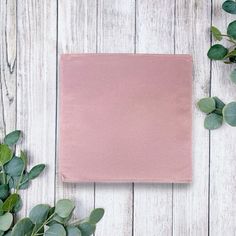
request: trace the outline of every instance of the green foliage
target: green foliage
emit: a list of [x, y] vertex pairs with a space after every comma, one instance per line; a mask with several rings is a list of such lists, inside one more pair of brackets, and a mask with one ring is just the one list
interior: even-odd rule
[[[204, 102], [207, 99], [209, 100], [206, 101], [210, 101], [209, 99], [214, 99], [215, 103], [215, 109], [210, 112], [209, 113], [200, 108], [199, 104], [199, 109], [205, 113], [207, 113], [207, 115], [204, 122], [204, 127], [207, 129], [211, 130], [216, 129], [222, 126], [223, 120], [228, 124], [231, 126], [236, 126], [236, 102], [232, 102], [225, 105], [218, 97], [212, 97], [214, 98], [204, 98]], [[207, 102], [203, 103], [201, 99], [198, 103], [198, 105], [201, 100], [201, 103], [205, 104], [206, 103], [208, 104], [210, 102]], [[202, 107], [206, 108], [205, 107], [205, 106]], [[208, 112], [210, 110], [209, 108]]]
[[71, 222], [75, 205], [71, 200], [65, 199], [58, 200], [54, 208], [46, 204], [37, 204], [30, 212], [28, 218], [21, 219], [14, 224], [14, 214], [20, 210], [22, 206], [22, 200], [19, 193], [20, 190], [28, 188], [31, 181], [39, 176], [45, 168], [44, 164], [35, 165], [28, 173], [27, 168], [27, 155], [21, 150], [19, 158], [15, 153], [13, 147], [19, 140], [21, 136], [21, 131], [14, 131], [4, 137], [4, 144], [0, 144], [0, 236], [34, 236], [42, 235], [49, 236], [53, 235], [62, 236], [91, 236], [95, 231], [96, 225], [102, 218], [104, 214], [104, 209], [100, 208], [94, 209], [88, 218]]
[[232, 126], [236, 126], [236, 102], [232, 102], [228, 104], [224, 107], [223, 111], [223, 115], [224, 119], [228, 124]]
[[222, 4], [222, 8], [227, 12], [231, 14], [236, 14], [236, 2], [232, 0], [228, 0], [226, 1]]
[[207, 113], [207, 114], [210, 113], [216, 109], [216, 104], [214, 99], [212, 98], [203, 98], [199, 100], [197, 104], [199, 108], [202, 112]]
[[[228, 26], [226, 31], [228, 32], [226, 33], [222, 33], [217, 27], [213, 26], [211, 28], [211, 32], [213, 37], [215, 41], [220, 41], [224, 38], [225, 40], [229, 42], [227, 47], [223, 46], [222, 44], [218, 44], [212, 45], [208, 51], [207, 55], [208, 55], [209, 59], [214, 60], [221, 60], [226, 64], [232, 64], [236, 63], [236, 21], [232, 21]], [[236, 1], [232, 0], [226, 0], [222, 5], [223, 10], [231, 14], [236, 14]], [[236, 83], [236, 72], [232, 72], [230, 76], [230, 78], [232, 82]]]

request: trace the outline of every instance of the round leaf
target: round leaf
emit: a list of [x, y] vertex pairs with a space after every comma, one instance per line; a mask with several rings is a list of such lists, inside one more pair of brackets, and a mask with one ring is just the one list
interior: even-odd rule
[[213, 130], [218, 128], [222, 125], [223, 119], [224, 118], [220, 115], [214, 113], [210, 113], [212, 114], [207, 115], [204, 122], [204, 126], [206, 129]]
[[12, 152], [11, 150], [8, 146], [4, 144], [0, 144], [0, 165], [3, 165], [7, 163], [7, 162], [11, 160], [12, 156]]
[[226, 55], [227, 55], [228, 51], [228, 49], [223, 46], [219, 44], [216, 44], [212, 46], [211, 47], [209, 50], [207, 54], [210, 59], [215, 60], [223, 60]]
[[66, 199], [61, 199], [63, 200], [59, 200], [56, 204], [55, 209], [55, 213], [59, 215], [59, 216], [63, 218], [67, 218], [71, 214], [75, 207], [74, 203], [70, 200]]
[[233, 38], [234, 39], [236, 39], [236, 21], [231, 22], [228, 26], [227, 30], [227, 34]]
[[59, 224], [53, 224], [53, 225], [49, 227], [49, 228], [44, 234], [44, 236], [53, 236], [51, 235], [60, 236], [66, 236], [66, 232], [63, 226]]
[[219, 41], [222, 40], [222, 36], [220, 30], [214, 26], [212, 26], [211, 29], [212, 34], [214, 38], [214, 39]]
[[77, 228], [73, 226], [69, 226], [66, 228], [67, 234], [67, 236], [82, 236], [81, 231]]
[[16, 213], [20, 211], [23, 205], [22, 199], [20, 198], [19, 198], [12, 210], [13, 213]]
[[17, 131], [14, 131], [6, 135], [4, 139], [4, 143], [10, 146], [13, 145], [15, 145], [18, 141], [21, 135], [21, 131], [19, 130], [15, 130]]
[[212, 98], [203, 98], [199, 100], [197, 104], [200, 110], [205, 113], [209, 113], [215, 110], [216, 106], [215, 100]]
[[232, 102], [228, 104], [223, 108], [223, 115], [224, 119], [228, 124], [232, 126], [236, 126], [236, 102]]
[[5, 211], [10, 211], [14, 208], [18, 201], [19, 201], [20, 197], [18, 194], [14, 193], [15, 194], [12, 194], [7, 198], [3, 204], [2, 209]]
[[89, 217], [89, 221], [91, 224], [95, 224], [99, 222], [102, 218], [104, 214], [104, 209], [102, 208], [98, 208], [94, 209], [91, 213]]
[[47, 219], [50, 208], [50, 206], [45, 204], [40, 204], [36, 206], [30, 211], [29, 217], [34, 224], [42, 224]]
[[13, 177], [20, 176], [22, 172], [24, 169], [24, 163], [22, 159], [18, 157], [14, 156], [16, 157], [14, 157], [4, 166], [5, 172], [9, 175]]
[[31, 235], [32, 232], [34, 228], [34, 224], [32, 222], [29, 218], [24, 218], [20, 220], [19, 220], [14, 227], [13, 227], [11, 236], [27, 236]]
[[8, 212], [4, 214], [5, 215], [0, 216], [0, 230], [2, 231], [6, 231], [11, 227], [13, 220], [13, 215], [10, 213]]
[[214, 101], [215, 99], [216, 109], [215, 108], [214, 113], [219, 114], [217, 115], [222, 115], [222, 111], [225, 105], [226, 104], [217, 97], [213, 97]]
[[34, 179], [39, 176], [42, 171], [44, 170], [45, 166], [44, 164], [40, 164], [35, 166], [30, 170], [29, 174], [29, 178], [30, 180]]
[[234, 83], [236, 83], [236, 69], [235, 69], [231, 72], [230, 77], [231, 81]]
[[96, 225], [90, 224], [89, 222], [85, 222], [81, 224], [77, 227], [80, 229], [80, 230], [83, 236], [88, 236], [92, 235], [95, 231], [96, 229]]
[[236, 2], [232, 0], [228, 0], [226, 1], [222, 4], [222, 8], [227, 12], [231, 14], [236, 14]]
[[9, 195], [9, 186], [6, 184], [2, 184], [4, 185], [0, 185], [0, 199], [5, 200]]

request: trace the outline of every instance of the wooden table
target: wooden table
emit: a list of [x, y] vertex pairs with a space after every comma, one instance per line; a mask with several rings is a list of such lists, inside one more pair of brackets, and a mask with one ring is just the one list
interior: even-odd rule
[[[32, 206], [38, 203], [51, 203], [60, 198], [73, 198], [77, 204], [76, 215], [83, 217], [95, 206], [106, 208], [106, 215], [96, 230], [96, 236], [166, 236], [171, 235], [188, 236], [219, 235], [232, 236], [236, 234], [236, 130], [226, 125], [218, 130], [209, 132], [203, 128], [203, 114], [196, 109], [195, 104], [199, 98], [212, 94], [228, 102], [236, 99], [236, 86], [229, 81], [230, 66], [217, 62], [210, 63], [206, 55], [207, 51], [212, 42], [209, 31], [211, 24], [218, 26], [222, 30], [226, 30], [226, 24], [234, 18], [221, 10], [222, 0], [203, 1], [196, 0], [68, 0], [0, 0], [0, 102], [1, 106], [0, 121], [1, 138], [5, 133], [17, 128], [23, 130], [25, 138], [21, 147], [26, 150], [30, 158], [30, 165], [37, 163], [46, 163], [48, 168], [44, 175], [32, 183], [31, 188], [23, 194], [24, 206], [21, 215], [27, 214]], [[58, 74], [58, 61], [61, 53], [75, 53], [88, 52], [107, 53], [112, 52], [145, 53], [189, 53], [193, 55], [194, 64], [193, 91], [193, 184], [182, 184], [62, 184], [57, 171], [57, 150]]]

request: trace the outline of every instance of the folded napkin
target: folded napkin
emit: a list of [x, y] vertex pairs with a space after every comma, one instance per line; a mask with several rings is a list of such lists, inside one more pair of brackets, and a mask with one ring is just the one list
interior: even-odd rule
[[192, 58], [188, 55], [157, 55], [135, 54], [79, 54], [71, 55], [61, 55], [60, 71], [59, 156], [59, 170], [64, 182], [190, 182], [192, 177], [191, 158], [192, 119], [191, 114], [192, 100]]

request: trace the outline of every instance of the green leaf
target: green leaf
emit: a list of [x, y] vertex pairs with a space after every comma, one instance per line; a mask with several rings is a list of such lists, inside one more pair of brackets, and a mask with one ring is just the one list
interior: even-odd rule
[[225, 106], [223, 109], [223, 115], [224, 119], [228, 124], [232, 126], [236, 126], [236, 102], [232, 102], [226, 105]]
[[234, 39], [236, 39], [236, 21], [234, 21], [232, 22], [228, 25], [227, 31], [227, 34]]
[[67, 234], [67, 236], [82, 236], [81, 231], [77, 228], [73, 226], [69, 226], [66, 228]]
[[3, 215], [4, 212], [2, 208], [3, 204], [3, 202], [4, 201], [0, 200], [0, 216]]
[[1, 200], [5, 200], [9, 195], [9, 188], [8, 184], [2, 184], [4, 185], [0, 185], [0, 198]]
[[32, 222], [29, 218], [24, 218], [20, 220], [19, 220], [14, 227], [13, 227], [11, 236], [30, 236], [34, 228], [34, 224]]
[[6, 135], [4, 139], [4, 143], [7, 145], [11, 146], [16, 144], [20, 138], [21, 134], [21, 131], [19, 130], [15, 130], [17, 131], [14, 131]]
[[207, 129], [212, 130], [216, 129], [222, 126], [223, 118], [222, 116], [214, 113], [210, 113], [212, 114], [208, 114], [205, 119], [204, 123], [204, 127]]
[[38, 204], [40, 205], [36, 205], [30, 212], [29, 217], [34, 224], [41, 224], [47, 220], [45, 219], [47, 219], [50, 208], [50, 206], [45, 204]]
[[219, 44], [216, 44], [212, 46], [211, 47], [208, 52], [207, 54], [210, 59], [215, 60], [223, 60], [227, 54], [228, 53], [228, 49], [223, 46]]
[[222, 4], [222, 8], [227, 12], [231, 14], [236, 14], [236, 2], [232, 0], [228, 0], [226, 1]]
[[89, 217], [89, 222], [92, 224], [96, 224], [101, 220], [104, 215], [104, 209], [102, 208], [97, 208], [95, 209], [91, 212], [91, 213]]
[[215, 100], [214, 99], [209, 97], [210, 98], [203, 98], [199, 100], [197, 104], [200, 110], [205, 113], [210, 113], [215, 110], [216, 106]]
[[20, 157], [24, 164], [25, 168], [27, 167], [27, 157], [25, 153], [26, 152], [21, 151], [20, 156]]
[[215, 108], [214, 113], [219, 114], [217, 115], [222, 115], [222, 111], [225, 105], [226, 104], [217, 97], [213, 97], [214, 101], [215, 99], [216, 109]]
[[235, 69], [231, 72], [230, 77], [231, 81], [234, 83], [236, 83], [236, 69]]
[[20, 198], [19, 198], [12, 210], [12, 213], [16, 213], [20, 211], [23, 205], [22, 199]]
[[44, 234], [44, 236], [53, 236], [51, 235], [60, 236], [66, 236], [66, 232], [63, 226], [59, 224], [53, 224], [53, 225], [49, 227], [49, 228]]
[[228, 53], [225, 57], [225, 59], [234, 57], [235, 55], [236, 57], [236, 50], [233, 50], [229, 52]]
[[37, 178], [45, 168], [45, 164], [40, 164], [35, 166], [30, 170], [29, 175], [29, 179], [31, 180]]
[[0, 144], [0, 165], [4, 165], [5, 164], [12, 159], [12, 154], [13, 154], [11, 150], [8, 146], [4, 144]]
[[10, 213], [8, 212], [4, 214], [5, 215], [0, 216], [0, 230], [2, 231], [6, 231], [11, 227], [13, 220], [13, 215]]
[[61, 199], [63, 200], [59, 200], [56, 204], [55, 209], [55, 213], [59, 215], [59, 216], [63, 218], [67, 218], [73, 211], [75, 207], [74, 203], [70, 200], [66, 199]]
[[14, 193], [15, 194], [12, 194], [7, 198], [3, 204], [2, 210], [3, 208], [3, 210], [8, 212], [10, 211], [14, 208], [18, 201], [19, 201], [20, 197], [18, 194]]
[[4, 167], [6, 173], [9, 175], [13, 177], [20, 176], [24, 169], [24, 163], [21, 158], [14, 156]]
[[212, 26], [211, 29], [212, 34], [215, 40], [221, 41], [222, 40], [222, 36], [220, 30], [214, 26]]
[[81, 224], [77, 227], [80, 229], [80, 230], [83, 236], [88, 236], [92, 235], [95, 231], [96, 229], [96, 225], [90, 224], [89, 222], [85, 222]]

